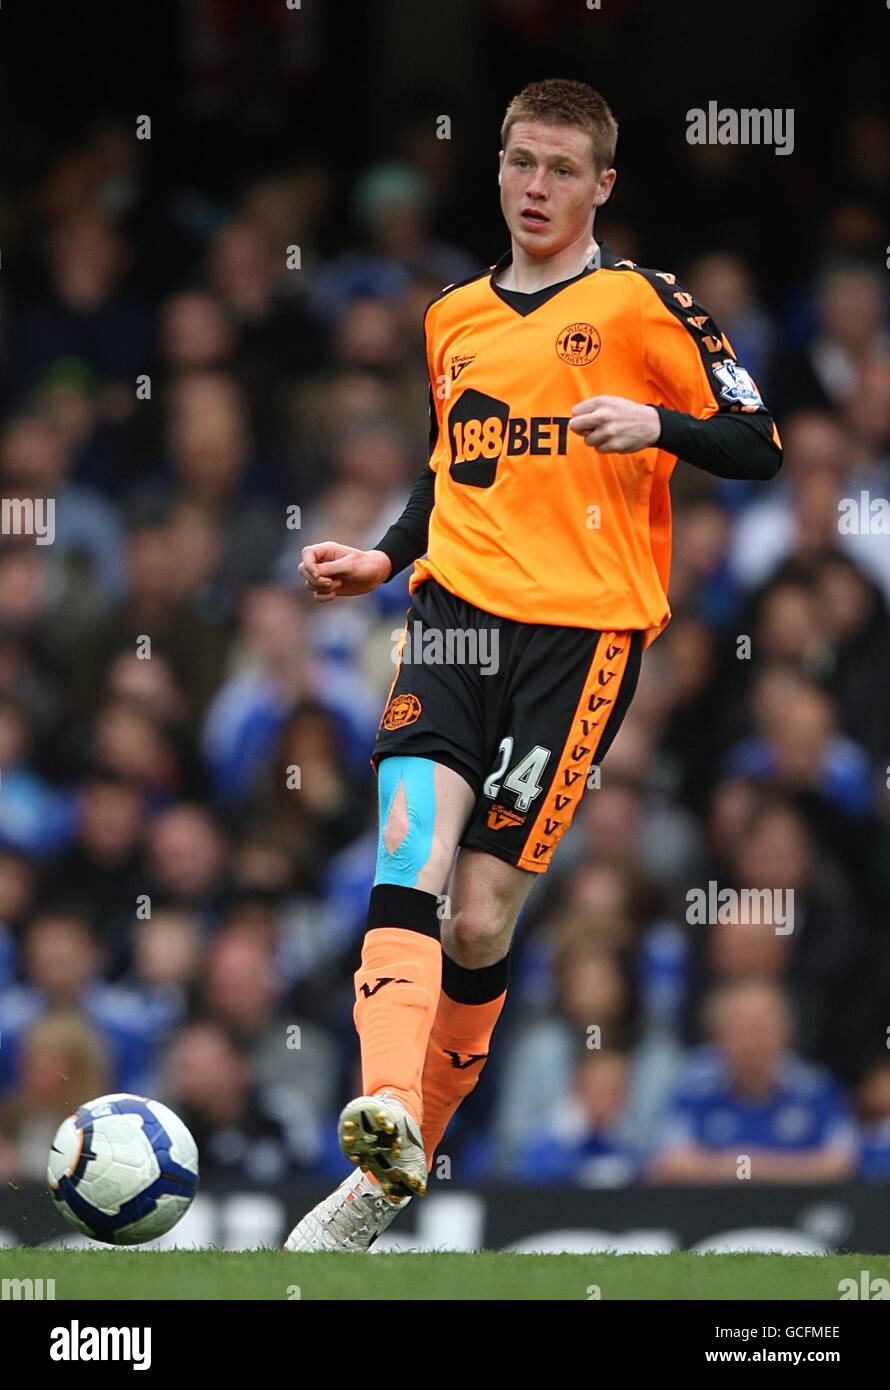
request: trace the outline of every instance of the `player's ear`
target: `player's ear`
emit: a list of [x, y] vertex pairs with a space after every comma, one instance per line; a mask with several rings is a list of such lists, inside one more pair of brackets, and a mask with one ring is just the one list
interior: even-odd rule
[[498, 184], [501, 185], [501, 177], [504, 158], [504, 151], [502, 148], [499, 152], [498, 161]]
[[617, 177], [617, 170], [608, 168], [599, 175], [593, 202], [593, 207], [599, 207], [606, 203], [610, 196]]

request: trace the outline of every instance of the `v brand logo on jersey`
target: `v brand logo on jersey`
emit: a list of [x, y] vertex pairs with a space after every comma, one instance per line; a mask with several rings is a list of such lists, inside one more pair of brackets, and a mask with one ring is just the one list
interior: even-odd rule
[[367, 983], [363, 983], [360, 988], [362, 993], [366, 998], [370, 998], [387, 985], [391, 983], [412, 983], [412, 981], [403, 978], [389, 977], [378, 977], [375, 985], [371, 988]]
[[476, 354], [465, 354], [451, 359], [450, 366], [450, 376], [452, 381], [456, 381], [464, 369], [476, 359]]
[[495, 830], [523, 824], [526, 817], [503, 807], [496, 805], [489, 809], [487, 817], [488, 828]]
[[[449, 1049], [443, 1049], [444, 1053], [450, 1057], [452, 1067], [456, 1069], [465, 1070], [475, 1063], [486, 1059], [487, 1054], [463, 1054], [457, 1051]], [[462, 1055], [466, 1057], [466, 1060], [461, 1060]]]

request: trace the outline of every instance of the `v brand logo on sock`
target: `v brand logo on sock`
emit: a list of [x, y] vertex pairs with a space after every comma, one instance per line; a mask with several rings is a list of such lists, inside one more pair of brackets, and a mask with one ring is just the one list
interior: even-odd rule
[[465, 1054], [467, 1061], [461, 1061], [461, 1053], [450, 1049], [442, 1049], [450, 1057], [452, 1067], [461, 1070], [465, 1070], [475, 1063], [484, 1060], [488, 1054]]
[[403, 978], [389, 977], [378, 977], [377, 981], [372, 989], [367, 983], [363, 983], [360, 987], [362, 994], [367, 998], [371, 997], [384, 987], [390, 983], [414, 983], [411, 981]]

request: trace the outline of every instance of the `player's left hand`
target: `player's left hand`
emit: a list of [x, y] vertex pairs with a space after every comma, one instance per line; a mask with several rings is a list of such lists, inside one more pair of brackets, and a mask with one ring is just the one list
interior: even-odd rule
[[585, 436], [585, 443], [603, 453], [629, 453], [651, 447], [657, 443], [661, 432], [661, 422], [655, 407], [636, 403], [625, 398], [610, 396], [598, 396], [578, 403], [573, 407], [569, 425], [572, 430]]

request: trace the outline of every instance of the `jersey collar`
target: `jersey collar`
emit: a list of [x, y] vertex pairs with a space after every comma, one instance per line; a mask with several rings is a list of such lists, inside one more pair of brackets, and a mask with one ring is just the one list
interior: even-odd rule
[[529, 293], [503, 288], [496, 283], [496, 276], [508, 265], [512, 262], [512, 250], [508, 249], [491, 268], [489, 279], [490, 286], [495, 295], [521, 316], [526, 316], [571, 285], [602, 268], [612, 268], [617, 260], [605, 241], [600, 241], [592, 263], [576, 275], [568, 279]]

